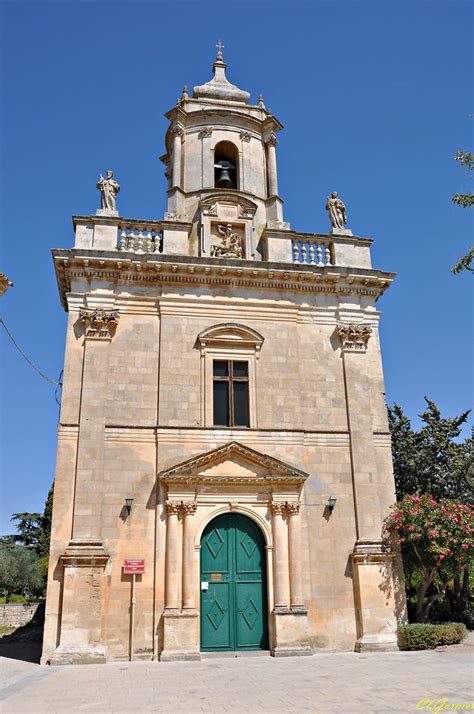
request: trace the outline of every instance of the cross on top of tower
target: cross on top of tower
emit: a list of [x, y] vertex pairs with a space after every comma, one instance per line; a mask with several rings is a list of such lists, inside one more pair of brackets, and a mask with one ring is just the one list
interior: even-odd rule
[[222, 49], [226, 46], [221, 42], [220, 38], [218, 42], [216, 45], [217, 51], [218, 49], [217, 56], [217, 60], [223, 60], [223, 58]]

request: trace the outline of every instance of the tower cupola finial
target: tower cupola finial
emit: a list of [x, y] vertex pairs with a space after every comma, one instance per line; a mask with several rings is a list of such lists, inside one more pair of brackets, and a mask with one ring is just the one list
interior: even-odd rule
[[217, 45], [216, 43], [216, 45], [217, 51], [218, 49], [217, 54], [216, 61], [220, 61], [223, 62], [223, 55], [222, 51], [224, 48], [225, 47], [219, 38]]

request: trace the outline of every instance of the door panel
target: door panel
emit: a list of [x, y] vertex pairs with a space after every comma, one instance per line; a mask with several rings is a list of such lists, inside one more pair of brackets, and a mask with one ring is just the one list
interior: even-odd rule
[[215, 519], [206, 527], [201, 540], [201, 650], [214, 650], [265, 649], [268, 645], [267, 600], [266, 585], [266, 566], [264, 541], [260, 530], [251, 520], [238, 514], [225, 514]]

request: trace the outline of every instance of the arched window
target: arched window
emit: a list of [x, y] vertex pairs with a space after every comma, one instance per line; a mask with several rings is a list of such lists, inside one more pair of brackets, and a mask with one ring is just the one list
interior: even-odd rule
[[238, 151], [235, 145], [228, 141], [221, 141], [215, 146], [214, 153], [214, 175], [216, 188], [231, 189], [238, 189]]

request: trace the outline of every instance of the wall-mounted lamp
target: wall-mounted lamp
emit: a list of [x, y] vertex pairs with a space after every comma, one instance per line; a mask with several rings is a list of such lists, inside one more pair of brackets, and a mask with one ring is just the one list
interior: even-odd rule
[[133, 502], [134, 501], [133, 497], [126, 497], [125, 500], [125, 507], [129, 515], [131, 514]]
[[328, 499], [328, 503], [327, 503], [330, 513], [332, 513], [335, 507], [337, 500], [338, 499], [334, 496], [330, 496]]

